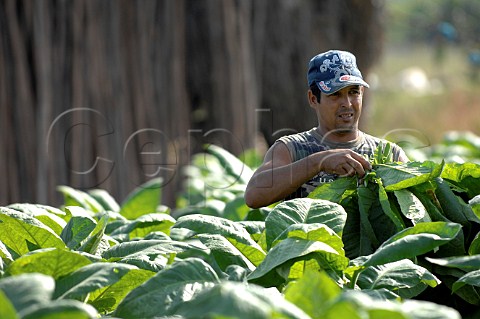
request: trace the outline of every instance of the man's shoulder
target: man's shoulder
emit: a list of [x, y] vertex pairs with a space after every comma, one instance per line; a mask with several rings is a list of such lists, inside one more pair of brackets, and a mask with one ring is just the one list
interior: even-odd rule
[[308, 130], [300, 132], [285, 135], [277, 139], [277, 141], [280, 141], [285, 143], [300, 142], [304, 143], [305, 142], [314, 141], [317, 139], [316, 138], [312, 132], [315, 129], [310, 129], [312, 130]]
[[277, 139], [275, 143], [282, 143], [286, 145], [290, 152], [292, 160], [296, 161], [305, 157], [313, 153], [325, 150], [327, 148], [322, 142], [315, 134], [315, 129], [305, 131], [301, 132], [287, 135], [281, 137]]

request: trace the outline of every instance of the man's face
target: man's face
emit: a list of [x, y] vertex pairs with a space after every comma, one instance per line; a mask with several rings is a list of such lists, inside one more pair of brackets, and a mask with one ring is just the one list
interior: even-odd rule
[[358, 124], [361, 113], [362, 107], [363, 92], [364, 88], [362, 86], [354, 85], [343, 88], [335, 93], [329, 95], [322, 93], [321, 98], [319, 103], [310, 103], [312, 107], [316, 110], [319, 121], [321, 134], [330, 138], [340, 138], [340, 141], [348, 140], [357, 136]]

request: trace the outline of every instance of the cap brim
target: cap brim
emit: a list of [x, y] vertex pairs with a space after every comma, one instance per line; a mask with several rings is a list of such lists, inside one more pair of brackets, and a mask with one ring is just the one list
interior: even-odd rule
[[[316, 82], [317, 87], [325, 94], [332, 94], [348, 86], [357, 85], [363, 86], [367, 88], [369, 88], [369, 84], [362, 79], [362, 78], [354, 76], [348, 76], [347, 78], [341, 77], [340, 78], [330, 82], [329, 84], [325, 85], [325, 83]], [[344, 78], [343, 80], [341, 79]]]

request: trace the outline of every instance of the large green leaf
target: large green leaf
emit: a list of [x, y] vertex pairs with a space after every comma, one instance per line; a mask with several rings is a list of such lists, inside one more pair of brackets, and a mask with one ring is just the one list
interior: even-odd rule
[[402, 189], [394, 191], [394, 193], [398, 201], [401, 211], [405, 217], [412, 221], [414, 225], [420, 222], [431, 222], [430, 216], [428, 214], [426, 209], [419, 199], [410, 191], [406, 189]]
[[[99, 253], [99, 247], [101, 247], [101, 243], [104, 235], [105, 230], [108, 220], [108, 214], [101, 215], [102, 216], [93, 230], [89, 235], [82, 243], [82, 245], [77, 250], [82, 251], [92, 254], [101, 254], [101, 250]], [[106, 247], [102, 248], [105, 249]]]
[[403, 189], [424, 183], [437, 177], [442, 173], [443, 165], [445, 163], [439, 164], [428, 161], [423, 162], [394, 163], [388, 164], [379, 164], [374, 167], [377, 177], [381, 178], [384, 186], [387, 191], [391, 191]]
[[184, 228], [189, 229], [198, 234], [218, 234], [223, 236], [229, 240], [247, 259], [255, 265], [259, 265], [265, 256], [265, 253], [261, 247], [254, 241], [246, 230], [240, 223], [234, 222], [224, 218], [199, 214], [180, 217], [172, 228]]
[[192, 258], [181, 261], [175, 263], [169, 268], [164, 269], [138, 287], [132, 290], [122, 301], [112, 315], [124, 318], [150, 318], [156, 316], [161, 317], [173, 313], [187, 301], [191, 299], [203, 289], [213, 286], [220, 281], [214, 270], [202, 260], [196, 258]]
[[235, 265], [243, 267], [253, 271], [255, 267], [243, 254], [224, 237], [220, 235], [210, 234], [199, 234], [197, 237], [204, 245], [210, 249], [212, 255], [220, 268], [225, 271], [227, 267], [231, 265]]
[[476, 195], [475, 197], [471, 198], [468, 202], [468, 203], [472, 210], [479, 219], [480, 217], [480, 195]]
[[441, 177], [454, 183], [454, 184], [467, 191], [468, 197], [471, 198], [475, 196], [480, 194], [480, 184], [478, 181], [480, 177], [480, 165], [475, 163], [468, 162], [460, 164], [456, 163], [447, 163], [444, 168], [442, 172]]
[[103, 208], [106, 211], [119, 212], [120, 208], [119, 204], [116, 201], [106, 190], [100, 189], [94, 189], [88, 191], [89, 195], [93, 197]]
[[19, 319], [19, 318], [15, 309], [11, 301], [10, 301], [2, 290], [0, 290], [0, 318], [5, 319]]
[[263, 221], [240, 221], [239, 224], [243, 226], [254, 240], [258, 242], [259, 238], [261, 237], [265, 230], [265, 222]]
[[132, 269], [137, 269], [137, 267], [125, 264], [119, 263], [98, 262], [84, 266], [67, 275], [58, 280], [55, 288], [54, 299], [72, 299], [81, 298], [94, 291], [113, 284], [117, 282]]
[[187, 243], [169, 240], [140, 240], [131, 242], [121, 243], [112, 247], [103, 253], [103, 257], [110, 261], [115, 261], [135, 265], [139, 268], [154, 271], [156, 272], [165, 268], [171, 258], [184, 252], [193, 251], [192, 255], [197, 254], [207, 258], [206, 247], [200, 247]]
[[[374, 229], [371, 223], [370, 216], [374, 213], [377, 215], [383, 215], [383, 209], [379, 201], [377, 192], [372, 189], [376, 185], [370, 185], [367, 187], [363, 186], [359, 186], [357, 190], [358, 202], [360, 221], [360, 233], [359, 254], [364, 255], [370, 254], [381, 244]], [[380, 227], [377, 231], [381, 229]]]
[[52, 277], [36, 273], [34, 274], [25, 274], [3, 278], [0, 282], [0, 289], [14, 306], [19, 316], [22, 317], [29, 312], [30, 307], [35, 307], [35, 306], [49, 303], [53, 294], [55, 283]]
[[[262, 263], [248, 276], [248, 280], [257, 283], [265, 285], [272, 285], [265, 279], [269, 273], [274, 271], [279, 267], [288, 264], [289, 266], [302, 257], [307, 260], [311, 257], [315, 259], [314, 263], [303, 264], [303, 268], [294, 270], [303, 272], [307, 269], [306, 265], [318, 269], [323, 269], [327, 271], [340, 272], [344, 270], [348, 265], [348, 258], [340, 254], [332, 247], [322, 242], [308, 240], [296, 238], [288, 238], [281, 241], [270, 250]], [[297, 278], [304, 274], [294, 273], [296, 274], [288, 274]], [[307, 257], [306, 256], [312, 253], [312, 256]]]
[[88, 216], [72, 216], [68, 222], [66, 226], [62, 231], [60, 235], [63, 240], [69, 249], [78, 249], [84, 241], [91, 233], [95, 228], [97, 226], [97, 222], [92, 217]]
[[125, 218], [133, 220], [143, 215], [148, 214], [155, 213], [161, 201], [162, 178], [154, 178], [134, 189], [121, 204], [120, 212]]
[[[441, 178], [436, 178], [434, 182], [435, 182], [436, 186], [435, 194], [439, 204], [441, 205], [444, 214], [450, 221], [461, 224], [464, 228], [469, 229], [471, 225], [466, 215], [474, 215], [472, 211], [468, 214], [464, 210], [465, 202], [462, 207], [458, 197], [454, 193], [447, 182]], [[467, 205], [468, 209], [471, 208]]]
[[94, 218], [97, 213], [79, 206], [64, 206], [64, 209], [66, 213], [66, 217], [64, 218], [69, 221], [71, 217], [85, 217], [94, 219]]
[[91, 196], [87, 193], [80, 190], [75, 189], [69, 186], [61, 185], [62, 186], [57, 186], [57, 190], [64, 195], [64, 206], [79, 206], [85, 209], [89, 210], [93, 212], [101, 212], [105, 210], [102, 205], [96, 201], [96, 199]]
[[253, 285], [249, 285], [242, 283], [224, 281], [199, 293], [195, 298], [185, 303], [172, 314], [183, 316], [182, 318], [237, 318], [260, 319], [282, 318], [299, 319], [311, 319], [304, 312], [291, 303], [285, 300], [281, 294], [277, 292]]
[[369, 267], [362, 271], [358, 278], [357, 283], [361, 289], [376, 289], [385, 288], [391, 291], [395, 292], [403, 298], [413, 298], [426, 288], [426, 285], [433, 287], [435, 287], [441, 282], [431, 272], [407, 259], [403, 259], [395, 262]]
[[241, 221], [245, 219], [250, 210], [250, 209], [245, 203], [244, 197], [242, 193], [240, 195], [236, 197], [232, 200], [228, 201], [225, 206], [223, 212], [223, 217], [233, 221]]
[[37, 205], [25, 203], [19, 204], [12, 204], [7, 207], [13, 209], [14, 209], [28, 214], [42, 222], [45, 225], [51, 229], [59, 236], [63, 228], [65, 227], [66, 223], [62, 218], [51, 212], [43, 207]]
[[276, 241], [272, 244], [275, 246], [277, 241], [281, 241], [287, 238], [297, 238], [309, 240], [313, 241], [317, 241], [325, 243], [336, 250], [340, 255], [345, 255], [343, 248], [343, 243], [341, 237], [337, 234], [325, 224], [317, 223], [313, 223], [311, 224], [293, 224], [288, 227], [283, 233], [278, 236]]
[[172, 225], [176, 222], [174, 218], [169, 215], [165, 214], [151, 213], [153, 214], [149, 214], [143, 215], [132, 221], [124, 225], [119, 227], [113, 231], [110, 235], [114, 238], [118, 238], [120, 240], [124, 239], [129, 240], [133, 238], [142, 238], [151, 232], [160, 231], [168, 235], [170, 234], [170, 229]]
[[91, 262], [87, 257], [83, 256], [77, 252], [56, 248], [47, 248], [45, 249], [41, 249], [25, 254], [14, 261], [8, 266], [7, 271], [12, 275], [18, 275], [24, 273], [41, 273], [52, 277], [58, 279], [76, 270], [77, 269], [86, 265], [91, 264]]
[[109, 313], [115, 310], [118, 305], [128, 293], [155, 275], [155, 272], [142, 269], [132, 269], [122, 277], [115, 283], [109, 286], [101, 288], [89, 294], [88, 303], [92, 304], [100, 313]]
[[480, 269], [480, 255], [475, 255], [471, 256], [461, 256], [457, 257], [439, 258], [432, 258], [426, 257], [426, 260], [433, 264], [451, 268], [456, 268], [461, 269], [468, 272]]
[[406, 229], [398, 233], [382, 244], [376, 251], [360, 263], [364, 266], [371, 266], [380, 265], [400, 260], [414, 257], [428, 252], [439, 246], [451, 241], [461, 230], [461, 225], [455, 223], [435, 222], [421, 223]]
[[189, 244], [170, 240], [140, 240], [134, 241], [121, 243], [112, 247], [103, 253], [102, 257], [109, 260], [111, 259], [116, 260], [132, 254], [138, 253], [150, 248], [154, 249], [160, 253], [165, 254], [176, 253], [180, 252], [189, 247]]
[[[480, 232], [478, 232], [475, 236], [473, 240], [471, 242], [469, 247], [468, 248], [468, 254], [471, 255], [475, 255], [480, 254]], [[0, 250], [1, 251], [1, 247]], [[1, 255], [1, 252], [0, 253]]]
[[55, 247], [64, 249], [65, 245], [61, 238], [52, 230], [36, 219], [25, 213], [2, 207], [0, 207], [0, 240], [8, 247], [14, 251], [20, 256], [30, 251], [41, 248]]
[[280, 203], [270, 212], [265, 221], [267, 246], [270, 249], [275, 239], [279, 236], [292, 224], [299, 224], [322, 223], [326, 225], [341, 236], [347, 217], [347, 213], [341, 205], [326, 200], [306, 198], [298, 198]]
[[[432, 182], [427, 182], [420, 185], [415, 186], [410, 189], [415, 196], [419, 199], [426, 209], [431, 220], [434, 222], [440, 221], [441, 222], [451, 222], [443, 213], [441, 210], [441, 207], [435, 195], [435, 187]], [[465, 243], [463, 229], [461, 230], [455, 238], [444, 245], [440, 246], [436, 254], [440, 257], [452, 256], [456, 256], [465, 252]]]
[[356, 184], [357, 178], [355, 177], [342, 177], [344, 178], [339, 178], [329, 183], [322, 184], [309, 193], [308, 198], [317, 199], [321, 199], [326, 200], [337, 203], [340, 203], [342, 199], [346, 196], [351, 195], [355, 190], [357, 186]]
[[[378, 193], [379, 201], [383, 211], [390, 219], [395, 226], [397, 232], [403, 230], [406, 226], [400, 214], [396, 208], [395, 210], [395, 206], [392, 207], [390, 200], [386, 191], [383, 185], [378, 178]], [[401, 190], [397, 192], [401, 192]], [[430, 221], [432, 220], [427, 220]]]
[[323, 271], [317, 272], [318, 271], [307, 270], [302, 277], [295, 281], [290, 282], [284, 290], [285, 299], [286, 299], [300, 308], [313, 318], [322, 318], [322, 314], [330, 303], [341, 293], [341, 289], [336, 282]]
[[472, 285], [470, 286], [480, 287], [480, 270], [477, 270], [469, 272], [460, 278], [454, 283], [452, 287], [452, 291], [455, 292], [459, 289], [466, 285]]

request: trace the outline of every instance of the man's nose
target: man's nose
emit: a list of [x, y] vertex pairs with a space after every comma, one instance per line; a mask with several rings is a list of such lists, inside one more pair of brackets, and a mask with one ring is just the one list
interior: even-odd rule
[[342, 96], [341, 101], [341, 107], [348, 107], [352, 105], [352, 98], [347, 94], [346, 94]]

